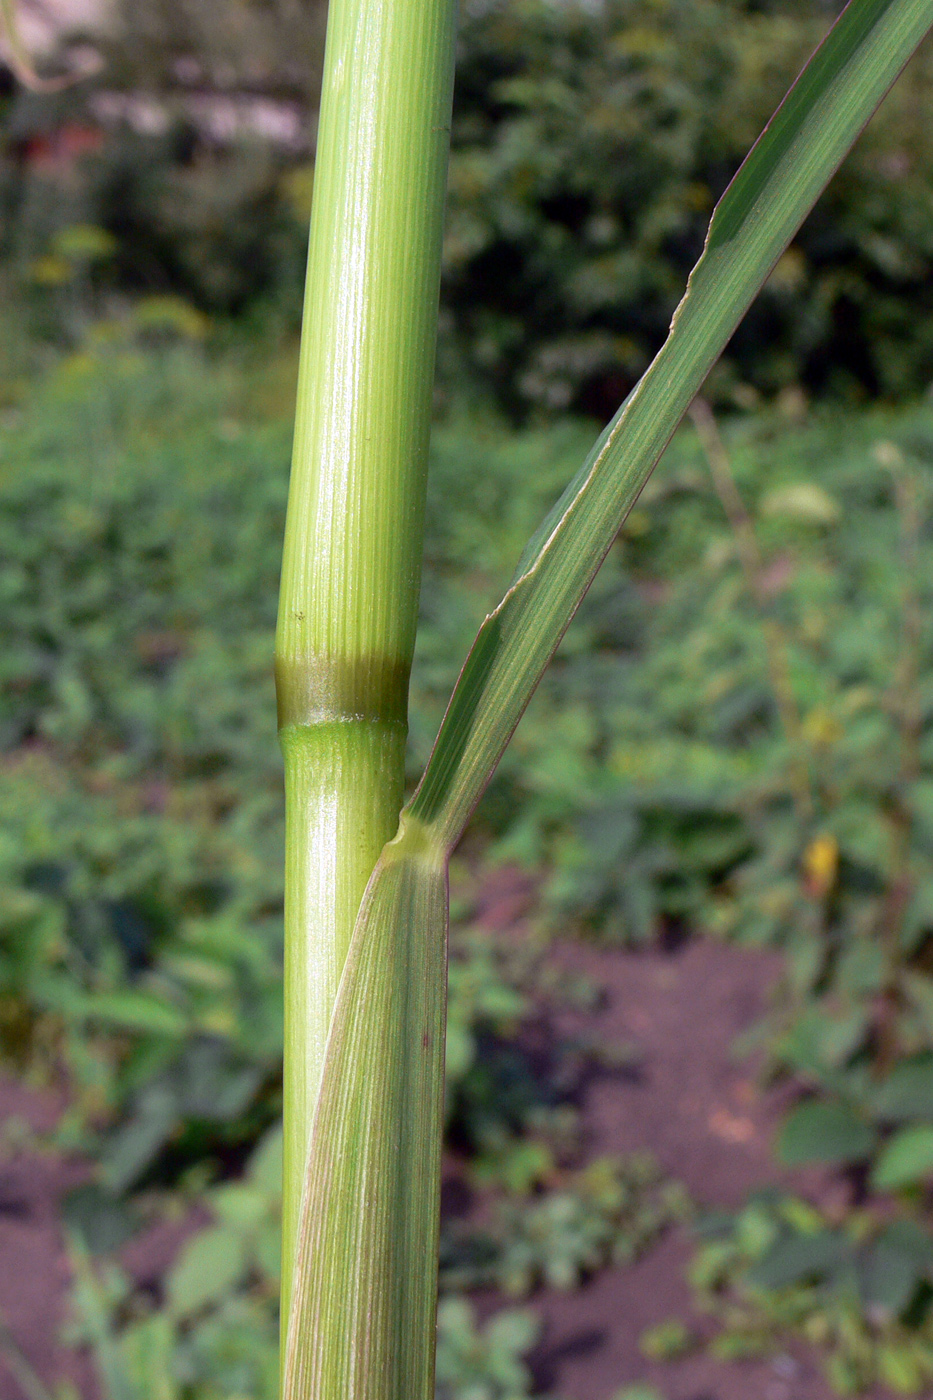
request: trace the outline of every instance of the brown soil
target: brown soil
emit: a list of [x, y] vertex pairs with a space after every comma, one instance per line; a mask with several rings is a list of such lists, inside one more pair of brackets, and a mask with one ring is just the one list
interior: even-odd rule
[[[46, 1386], [54, 1389], [55, 1383], [66, 1378], [87, 1394], [93, 1386], [86, 1360], [63, 1346], [60, 1336], [70, 1282], [59, 1211], [61, 1198], [87, 1175], [86, 1166], [28, 1146], [30, 1136], [49, 1133], [64, 1105], [54, 1095], [35, 1093], [6, 1077], [0, 1080], [0, 1400], [34, 1400], [16, 1375], [19, 1352]], [[4, 1333], [6, 1328], [13, 1337], [12, 1347]]]
[[[684, 1183], [694, 1200], [704, 1206], [736, 1207], [756, 1188], [780, 1182], [825, 1202], [845, 1188], [822, 1173], [782, 1173], [775, 1165], [771, 1143], [787, 1094], [760, 1088], [749, 1065], [734, 1054], [735, 1039], [761, 1016], [781, 966], [775, 957], [695, 940], [676, 953], [601, 951], [575, 944], [557, 953], [569, 967], [605, 989], [604, 1004], [595, 1019], [595, 1032], [608, 1043], [633, 1043], [639, 1050], [639, 1073], [599, 1077], [587, 1091], [583, 1114], [593, 1155], [648, 1149], [664, 1170]], [[648, 1364], [639, 1352], [638, 1340], [644, 1329], [678, 1316], [701, 1335], [710, 1335], [710, 1320], [694, 1311], [684, 1275], [691, 1247], [685, 1231], [673, 1233], [632, 1268], [606, 1271], [576, 1294], [548, 1294], [540, 1300], [547, 1324], [546, 1342], [539, 1360], [540, 1378], [568, 1400], [610, 1400], [624, 1385], [650, 1381], [667, 1400], [829, 1400], [833, 1394], [804, 1354], [784, 1354], [765, 1364], [720, 1363], [698, 1352], [676, 1363]], [[581, 1030], [584, 1023], [579, 1016], [565, 1015], [562, 1030]], [[592, 1035], [595, 1017], [589, 1012], [584, 1025]]]
[[[576, 944], [555, 950], [559, 965], [605, 989], [598, 1012], [561, 1012], [558, 1031], [581, 1032], [638, 1048], [638, 1071], [600, 1075], [587, 1086], [582, 1106], [587, 1150], [594, 1155], [646, 1149], [704, 1205], [738, 1206], [752, 1189], [781, 1180], [825, 1202], [846, 1188], [823, 1174], [783, 1174], [775, 1167], [770, 1141], [786, 1100], [780, 1092], [761, 1090], [749, 1066], [733, 1054], [734, 1039], [760, 1016], [780, 968], [774, 957], [695, 940], [677, 952], [600, 950]], [[675, 1315], [708, 1336], [711, 1322], [693, 1311], [684, 1273], [690, 1247], [685, 1232], [673, 1232], [633, 1268], [606, 1271], [570, 1295], [546, 1292], [535, 1299], [547, 1326], [533, 1365], [540, 1383], [567, 1400], [611, 1400], [621, 1388], [636, 1381], [651, 1382], [667, 1400], [833, 1400], [811, 1359], [801, 1352], [754, 1364], [719, 1363], [698, 1352], [676, 1363], [647, 1363], [639, 1353], [638, 1338], [645, 1329]], [[86, 1396], [95, 1392], [86, 1363], [67, 1351], [58, 1339], [67, 1299], [68, 1271], [58, 1214], [60, 1200], [87, 1169], [15, 1144], [16, 1134], [0, 1130], [0, 1315], [35, 1370], [48, 1385], [68, 1376]], [[40, 1132], [49, 1129], [61, 1105], [0, 1079], [0, 1122], [21, 1119]], [[137, 1243], [128, 1264], [135, 1274], [153, 1276], [167, 1261], [163, 1242], [154, 1241], [151, 1260]], [[24, 1391], [0, 1345], [0, 1400], [24, 1400]], [[512, 922], [492, 916], [490, 925]]]

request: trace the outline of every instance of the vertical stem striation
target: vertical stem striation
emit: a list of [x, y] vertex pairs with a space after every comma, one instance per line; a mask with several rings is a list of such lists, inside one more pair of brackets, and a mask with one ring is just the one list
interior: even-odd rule
[[402, 795], [408, 683], [417, 617], [427, 455], [453, 70], [455, 0], [330, 0], [302, 339], [293, 463], [286, 526], [276, 657], [276, 676], [286, 784], [284, 1316], [287, 1320], [300, 1193], [332, 1007], [361, 898], [379, 851], [396, 830]]

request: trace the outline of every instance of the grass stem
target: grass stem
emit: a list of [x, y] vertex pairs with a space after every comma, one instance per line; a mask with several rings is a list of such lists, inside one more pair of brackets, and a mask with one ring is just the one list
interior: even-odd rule
[[454, 6], [451, 0], [330, 0], [300, 361], [294, 453], [287, 517], [276, 653], [276, 677], [286, 785], [286, 838], [283, 1319], [288, 1317], [298, 1206], [332, 1009], [363, 890], [380, 851], [396, 830], [402, 798], [408, 684], [417, 615], [453, 67]]

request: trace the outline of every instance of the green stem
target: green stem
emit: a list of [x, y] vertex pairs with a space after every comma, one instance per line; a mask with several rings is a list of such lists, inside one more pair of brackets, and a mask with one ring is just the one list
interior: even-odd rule
[[363, 891], [381, 848], [396, 830], [402, 794], [408, 682], [416, 625], [453, 66], [454, 0], [330, 0], [300, 363], [294, 454], [287, 517], [276, 655], [276, 675], [286, 783], [285, 1019], [283, 1320], [288, 1317], [299, 1199], [334, 999]]
[[[294, 1250], [307, 1146], [333, 1004], [362, 893], [383, 845], [394, 834], [402, 801], [405, 725], [339, 721], [282, 730], [286, 770], [285, 971], [285, 1134], [283, 1196], [283, 1252], [287, 1257]], [[291, 1271], [283, 1271], [283, 1295]]]

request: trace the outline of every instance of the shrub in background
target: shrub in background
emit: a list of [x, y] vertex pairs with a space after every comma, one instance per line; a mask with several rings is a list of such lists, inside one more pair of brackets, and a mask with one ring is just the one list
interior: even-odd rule
[[[461, 35], [455, 100], [444, 292], [448, 363], [459, 358], [512, 409], [578, 407], [606, 417], [637, 379], [662, 341], [686, 275], [699, 253], [713, 205], [831, 17], [831, 7], [725, 0], [612, 0], [602, 5], [552, 5], [543, 0], [503, 0], [468, 11]], [[933, 143], [925, 121], [933, 62], [928, 51], [916, 58], [779, 265], [737, 334], [719, 374], [722, 387], [739, 381], [769, 393], [798, 378], [816, 391], [897, 394], [923, 387], [933, 373], [928, 309]]]
[[[479, 383], [513, 414], [573, 407], [607, 417], [663, 340], [683, 282], [699, 251], [713, 204], [831, 17], [833, 6], [733, 0], [609, 0], [602, 6], [501, 0], [464, 9], [460, 32], [442, 302], [440, 384]], [[34, 278], [34, 265], [64, 228], [77, 224], [101, 226], [117, 240], [113, 255], [94, 277], [110, 293], [176, 292], [216, 316], [263, 307], [278, 327], [295, 328], [306, 242], [321, 29], [318, 8], [240, 6], [238, 23], [214, 34], [199, 0], [190, 0], [169, 22], [156, 4], [119, 8], [117, 30], [100, 40], [105, 66], [75, 89], [54, 95], [7, 94], [0, 124], [0, 266], [39, 298], [39, 326], [60, 333], [62, 303]], [[754, 388], [768, 395], [797, 380], [819, 394], [904, 394], [923, 389], [933, 375], [933, 294], [928, 273], [933, 246], [933, 143], [928, 124], [933, 58], [918, 54], [783, 260], [738, 332], [715, 382], [724, 400]], [[267, 102], [286, 120], [279, 139], [246, 115]], [[153, 110], [165, 129], [150, 129]]]

